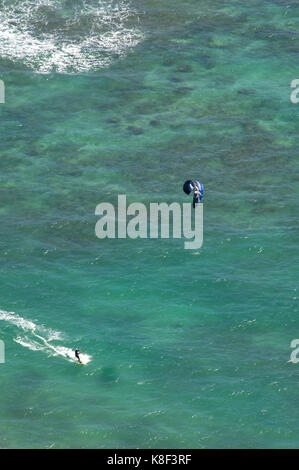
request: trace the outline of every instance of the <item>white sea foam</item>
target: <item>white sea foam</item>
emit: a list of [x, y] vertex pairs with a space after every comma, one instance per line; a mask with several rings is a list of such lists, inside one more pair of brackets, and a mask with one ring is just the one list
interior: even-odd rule
[[122, 57], [143, 39], [143, 34], [137, 26], [139, 20], [137, 13], [130, 5], [130, 0], [79, 0], [75, 2], [51, 0], [26, 0], [21, 2], [0, 0], [0, 56], [18, 63], [22, 63], [36, 72], [47, 73], [54, 71], [61, 73], [85, 72], [90, 70], [109, 66], [117, 57]]
[[[62, 333], [36, 324], [35, 323], [24, 318], [13, 312], [8, 312], [0, 309], [0, 321], [2, 320], [11, 325], [15, 326], [24, 332], [13, 338], [15, 342], [34, 351], [43, 351], [49, 356], [58, 356], [62, 357], [70, 362], [76, 361], [73, 350], [65, 346], [57, 344], [52, 344], [51, 341], [61, 341], [62, 337]], [[92, 357], [87, 354], [80, 354], [81, 361], [85, 364], [91, 361]]]
[[9, 312], [1, 310], [0, 311], [0, 320], [4, 320], [11, 323], [24, 330], [29, 330], [34, 331], [36, 328], [36, 324], [21, 317], [13, 312]]

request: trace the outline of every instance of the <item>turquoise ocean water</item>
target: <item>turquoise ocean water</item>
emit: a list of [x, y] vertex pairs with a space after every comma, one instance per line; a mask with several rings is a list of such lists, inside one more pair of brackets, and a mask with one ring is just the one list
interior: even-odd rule
[[[290, 362], [291, 341], [299, 336], [297, 304], [298, 244], [297, 210], [298, 106], [290, 101], [291, 81], [298, 78], [298, 1], [179, 0], [52, 0], [0, 1], [0, 78], [5, 84], [5, 103], [0, 105], [0, 339], [5, 342], [5, 363], [0, 365], [0, 448], [298, 448], [299, 364]], [[95, 235], [95, 207], [102, 202], [117, 203], [117, 194], [126, 194], [128, 202], [189, 202], [181, 187], [185, 180], [194, 177], [204, 184], [204, 243], [200, 250], [184, 250], [182, 239], [98, 239]], [[70, 356], [76, 347], [80, 347], [88, 364], [79, 367]]]

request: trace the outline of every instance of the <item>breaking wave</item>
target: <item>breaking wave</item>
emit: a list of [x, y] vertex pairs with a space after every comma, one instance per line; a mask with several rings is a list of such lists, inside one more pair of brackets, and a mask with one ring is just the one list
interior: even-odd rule
[[143, 39], [143, 34], [137, 26], [139, 19], [129, 0], [38, 0], [17, 1], [13, 0], [0, 0], [0, 57], [25, 66], [38, 73], [49, 73], [55, 71], [59, 73], [75, 73], [88, 71], [110, 66], [117, 58], [123, 57]]

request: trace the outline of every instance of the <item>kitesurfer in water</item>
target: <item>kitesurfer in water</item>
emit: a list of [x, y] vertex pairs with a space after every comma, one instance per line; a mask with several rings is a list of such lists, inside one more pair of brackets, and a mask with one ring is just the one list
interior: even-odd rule
[[201, 198], [200, 199], [201, 194], [199, 190], [197, 185], [196, 184], [194, 189], [193, 196], [193, 208], [195, 208], [196, 204], [200, 202]]
[[189, 195], [191, 193], [193, 193], [193, 208], [194, 208], [200, 203], [203, 196], [204, 189], [202, 184], [195, 180], [187, 180], [184, 184], [183, 189], [185, 193]]
[[81, 358], [80, 360], [79, 354], [80, 350], [78, 349], [76, 349], [75, 352], [75, 356], [78, 360], [78, 363], [81, 363]]
[[201, 202], [201, 199], [203, 195], [203, 187], [202, 185], [194, 184], [193, 197], [193, 208], [195, 208], [197, 204]]

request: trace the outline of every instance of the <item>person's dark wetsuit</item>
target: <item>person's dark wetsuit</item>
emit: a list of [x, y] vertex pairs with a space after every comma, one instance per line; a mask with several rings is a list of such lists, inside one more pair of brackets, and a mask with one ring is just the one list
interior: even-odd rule
[[79, 355], [79, 351], [81, 350], [77, 349], [75, 351], [75, 357], [79, 360], [77, 361], [81, 362]]

